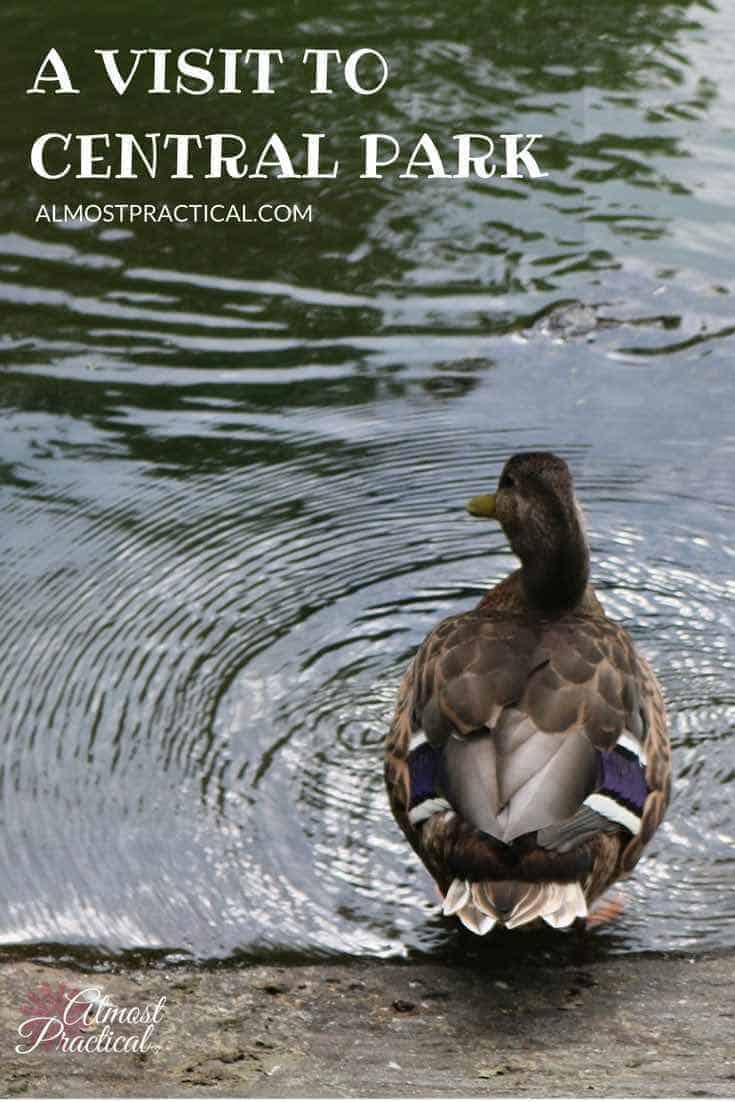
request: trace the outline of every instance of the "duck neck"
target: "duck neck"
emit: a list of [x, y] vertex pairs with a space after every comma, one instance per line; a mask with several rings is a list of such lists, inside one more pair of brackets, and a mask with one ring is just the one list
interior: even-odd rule
[[588, 582], [590, 565], [588, 543], [576, 509], [573, 514], [565, 518], [565, 524], [549, 535], [542, 548], [536, 548], [533, 554], [522, 560], [521, 577], [524, 593], [529, 605], [545, 613], [553, 614], [573, 610], [583, 598]]

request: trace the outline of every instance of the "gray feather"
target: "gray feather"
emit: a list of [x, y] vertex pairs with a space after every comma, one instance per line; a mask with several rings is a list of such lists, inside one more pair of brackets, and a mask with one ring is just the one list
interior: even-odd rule
[[619, 824], [591, 809], [583, 806], [570, 818], [560, 823], [551, 825], [538, 831], [537, 840], [542, 847], [564, 853], [576, 847], [587, 840], [602, 832], [613, 832], [619, 829]]
[[449, 738], [444, 750], [447, 785], [446, 795], [453, 808], [468, 822], [495, 837], [501, 837], [501, 830], [497, 817], [500, 804], [497, 775], [496, 745], [492, 735], [475, 735], [469, 739]]
[[509, 842], [521, 835], [566, 821], [575, 813], [594, 785], [597, 767], [595, 750], [583, 734], [561, 736], [541, 732], [519, 711], [510, 708], [504, 715], [502, 729], [494, 733], [476, 734], [464, 739], [450, 738], [445, 746], [446, 795], [450, 803], [465, 820], [502, 841]]
[[559, 746], [556, 752], [511, 798], [498, 817], [503, 830], [503, 841], [510, 841], [522, 835], [559, 822], [571, 816], [594, 786], [597, 769], [596, 753], [586, 737], [580, 733], [558, 737]]

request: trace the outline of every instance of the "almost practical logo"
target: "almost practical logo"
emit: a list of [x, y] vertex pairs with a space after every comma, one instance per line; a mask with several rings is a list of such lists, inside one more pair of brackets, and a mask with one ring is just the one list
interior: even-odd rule
[[14, 1047], [17, 1053], [23, 1055], [42, 1050], [95, 1053], [124, 1052], [149, 1052], [161, 1047], [152, 1041], [156, 1027], [161, 1023], [167, 997], [163, 996], [155, 1003], [122, 1007], [114, 1004], [111, 997], [96, 985], [79, 989], [62, 983], [55, 985], [44, 983], [28, 992], [21, 1008], [22, 1019], [18, 1027], [20, 1042]]

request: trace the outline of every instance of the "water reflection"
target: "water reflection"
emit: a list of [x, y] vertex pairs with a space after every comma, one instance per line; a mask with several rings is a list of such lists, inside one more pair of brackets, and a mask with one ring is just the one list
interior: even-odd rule
[[[484, 585], [512, 566], [500, 533], [468, 523], [462, 502], [491, 483], [510, 451], [551, 446], [569, 458], [589, 513], [596, 581], [609, 613], [627, 624], [660, 673], [669, 699], [679, 781], [670, 817], [630, 887], [631, 902], [619, 928], [599, 939], [600, 952], [731, 944], [735, 898], [729, 806], [733, 781], [735, 589], [732, 579], [731, 279], [718, 237], [732, 218], [730, 104], [722, 44], [733, 17], [712, 7], [667, 3], [630, 5], [621, 13], [533, 2], [494, 12], [429, 10], [418, 1], [400, 10], [341, 8], [338, 20], [315, 4], [258, 15], [258, 34], [294, 50], [347, 38], [386, 50], [393, 73], [387, 95], [365, 104], [343, 94], [305, 103], [299, 73], [288, 75], [268, 114], [245, 95], [224, 128], [222, 102], [79, 96], [78, 130], [153, 128], [300, 132], [318, 123], [347, 149], [367, 126], [408, 139], [419, 129], [544, 132], [552, 178], [519, 188], [454, 181], [359, 183], [350, 166], [339, 180], [305, 188], [321, 212], [316, 225], [275, 229], [35, 227], [34, 206], [56, 197], [27, 175], [27, 138], [65, 118], [63, 104], [24, 102], [1, 114], [5, 172], [0, 183], [0, 289], [6, 322], [0, 335], [1, 491], [6, 523], [0, 536], [5, 645], [0, 664], [3, 740], [0, 768], [1, 941], [188, 952], [200, 957], [271, 952], [494, 952], [497, 942], [469, 948], [436, 913], [431, 886], [391, 824], [381, 781], [381, 743], [400, 674], [417, 643], [438, 618], [475, 602]], [[126, 18], [150, 40], [180, 47], [248, 38], [256, 24], [234, 6], [190, 5], [175, 28], [134, 2]], [[90, 50], [110, 39], [109, 14], [88, 8], [75, 28], [44, 12], [43, 35], [64, 52], [85, 88], [96, 88]], [[25, 87], [36, 58], [40, 15], [3, 14], [16, 86]], [[553, 939], [532, 937], [522, 952], [564, 952]], [[235, 185], [220, 181], [216, 200], [242, 201]], [[101, 198], [89, 182], [78, 181], [78, 201]], [[194, 181], [185, 201], [213, 198]]]

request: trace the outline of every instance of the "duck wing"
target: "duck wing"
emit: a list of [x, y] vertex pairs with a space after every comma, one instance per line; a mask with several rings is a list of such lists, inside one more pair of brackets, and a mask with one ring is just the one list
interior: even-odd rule
[[[625, 827], [633, 835], [639, 834], [644, 806], [659, 777], [647, 777], [646, 745], [658, 730], [659, 742], [665, 741], [665, 718], [657, 684], [648, 666], [639, 659], [625, 630], [601, 616], [574, 614], [548, 621], [478, 609], [443, 621], [427, 638], [415, 658], [404, 685], [403, 697], [410, 730], [408, 761], [408, 819], [413, 828], [437, 811], [451, 807], [467, 824], [505, 844], [536, 831], [539, 846], [565, 853], [596, 833]], [[434, 767], [430, 785], [418, 779], [416, 752], [426, 743], [420, 768], [424, 777]]]

